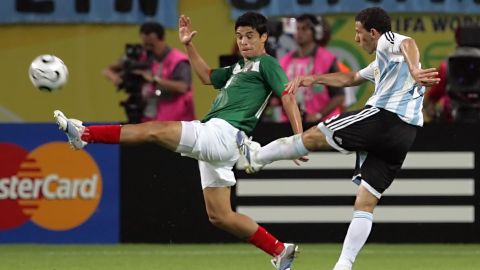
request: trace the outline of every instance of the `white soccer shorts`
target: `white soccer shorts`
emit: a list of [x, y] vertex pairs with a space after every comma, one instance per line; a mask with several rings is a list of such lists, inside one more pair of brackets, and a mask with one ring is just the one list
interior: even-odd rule
[[201, 178], [202, 188], [211, 187], [225, 187], [235, 185], [236, 181], [234, 174], [232, 170], [240, 155], [236, 141], [236, 137], [239, 130], [231, 125], [223, 119], [214, 118], [204, 123], [197, 121], [182, 121], [182, 132], [181, 139], [176, 151], [184, 156], [192, 157], [198, 160]]

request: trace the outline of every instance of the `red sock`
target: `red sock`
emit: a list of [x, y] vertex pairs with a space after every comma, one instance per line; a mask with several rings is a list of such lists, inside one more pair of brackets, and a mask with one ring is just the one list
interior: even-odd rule
[[89, 143], [97, 143], [114, 144], [118, 144], [120, 140], [120, 135], [121, 125], [110, 125], [106, 126], [92, 126], [86, 127], [81, 137], [82, 140]]
[[277, 239], [262, 227], [260, 225], [257, 230], [253, 235], [248, 238], [248, 242], [252, 244], [261, 249], [267, 253], [273, 256], [276, 256], [280, 254], [284, 249], [284, 244]]

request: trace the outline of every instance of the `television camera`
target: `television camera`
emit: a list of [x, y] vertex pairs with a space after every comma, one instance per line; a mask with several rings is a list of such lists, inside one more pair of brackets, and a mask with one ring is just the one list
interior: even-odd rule
[[123, 90], [128, 94], [128, 98], [119, 104], [124, 107], [127, 117], [129, 123], [137, 123], [141, 122], [146, 103], [142, 95], [142, 88], [145, 81], [142, 76], [134, 73], [135, 70], [147, 70], [151, 68], [152, 60], [152, 55], [146, 52], [141, 44], [125, 44], [125, 58], [122, 64], [122, 83], [118, 88], [119, 90]]
[[446, 90], [452, 101], [452, 114], [455, 121], [460, 122], [476, 122], [480, 120], [480, 26], [469, 26], [467, 27], [462, 27], [458, 29], [457, 38], [458, 46], [455, 51], [448, 59], [447, 69]]

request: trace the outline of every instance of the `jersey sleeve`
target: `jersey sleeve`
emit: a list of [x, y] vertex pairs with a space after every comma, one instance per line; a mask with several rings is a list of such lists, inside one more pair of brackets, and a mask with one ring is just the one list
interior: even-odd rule
[[285, 73], [275, 58], [271, 57], [266, 57], [262, 59], [260, 67], [260, 72], [264, 79], [267, 90], [273, 91], [277, 96], [281, 96], [283, 91], [285, 90], [285, 84], [289, 81]]
[[403, 40], [411, 38], [400, 34], [389, 31], [389, 32], [384, 33], [384, 35], [380, 38], [377, 46], [377, 50], [381, 50], [384, 54], [396, 56], [397, 55], [401, 55], [401, 44]]
[[372, 82], [375, 82], [374, 73], [374, 66], [373, 68], [374, 62], [371, 62], [369, 65], [358, 72], [360, 76]]
[[409, 38], [410, 37], [405, 36], [395, 33], [395, 37], [393, 46], [392, 51], [395, 54], [401, 54], [401, 48], [400, 48], [402, 41]]
[[215, 89], [220, 89], [226, 84], [228, 80], [232, 75], [233, 68], [236, 64], [234, 65], [225, 67], [212, 70], [210, 77], [211, 82]]

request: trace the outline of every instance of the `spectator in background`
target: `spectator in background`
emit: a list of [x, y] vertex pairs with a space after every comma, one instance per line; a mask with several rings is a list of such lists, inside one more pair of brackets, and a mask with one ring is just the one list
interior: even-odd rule
[[[330, 28], [327, 22], [320, 17], [317, 17], [311, 14], [304, 14], [296, 18], [296, 33], [295, 38], [297, 45], [297, 50], [289, 52], [280, 59], [280, 64], [290, 80], [294, 79], [296, 76], [305, 75], [330, 73], [339, 71], [339, 64], [334, 54], [329, 51], [325, 48], [330, 39]], [[296, 94], [296, 98], [303, 115], [304, 122], [317, 122], [328, 118], [342, 112], [345, 98], [345, 92], [343, 88], [320, 85], [316, 85], [309, 87], [302, 87]], [[270, 100], [270, 112], [271, 120], [277, 122], [285, 122], [289, 119], [283, 111], [275, 116], [275, 111], [279, 112], [281, 109], [279, 98]]]
[[[102, 73], [120, 89], [125, 87], [131, 98], [126, 101], [133, 104], [124, 104], [130, 122], [144, 122], [154, 120], [168, 121], [181, 120], [195, 120], [193, 100], [192, 78], [190, 64], [187, 56], [179, 50], [169, 47], [165, 41], [165, 31], [161, 24], [154, 22], [146, 22], [140, 26], [140, 34], [143, 50], [137, 53], [134, 47], [129, 48], [124, 58], [106, 68]], [[129, 115], [129, 106], [139, 106], [141, 115], [132, 121]], [[138, 93], [138, 99], [133, 98]]]
[[441, 62], [441, 63], [438, 69], [438, 77], [440, 78], [440, 82], [436, 85], [433, 85], [426, 93], [424, 101], [424, 106], [425, 122], [431, 122], [433, 121], [438, 122], [453, 122], [452, 111], [452, 105], [451, 100], [447, 93], [446, 89], [447, 81], [446, 83], [447, 65], [447, 58]]
[[[440, 78], [440, 82], [438, 84], [434, 85], [426, 92], [424, 100], [424, 106], [423, 110], [425, 117], [425, 122], [453, 122], [453, 113], [452, 101], [448, 94], [446, 89], [447, 83], [448, 57], [439, 64], [438, 70], [438, 77]], [[460, 42], [460, 27], [455, 30], [455, 42], [457, 49]]]

